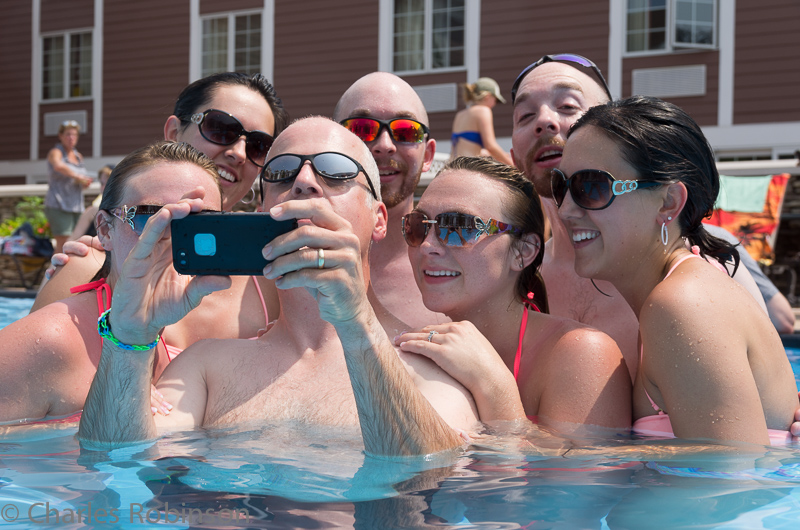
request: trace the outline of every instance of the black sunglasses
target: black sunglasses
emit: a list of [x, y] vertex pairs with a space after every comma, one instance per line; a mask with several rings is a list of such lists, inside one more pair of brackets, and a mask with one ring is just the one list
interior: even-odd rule
[[613, 201], [616, 196], [631, 192], [640, 189], [661, 186], [663, 182], [640, 180], [617, 180], [608, 172], [601, 170], [587, 169], [578, 171], [568, 178], [560, 169], [553, 169], [551, 175], [551, 186], [554, 200], [560, 209], [568, 190], [577, 206], [587, 210], [601, 210], [607, 208]]
[[210, 109], [189, 116], [189, 121], [198, 125], [201, 135], [208, 141], [218, 145], [230, 145], [236, 142], [241, 136], [246, 136], [245, 152], [248, 159], [257, 166], [262, 167], [270, 148], [274, 141], [274, 137], [262, 131], [246, 131], [237, 118], [230, 114], [216, 109]]
[[523, 79], [533, 70], [539, 66], [548, 62], [563, 62], [575, 64], [589, 69], [593, 72], [608, 96], [610, 100], [613, 100], [609, 87], [600, 70], [595, 63], [584, 57], [576, 54], [558, 54], [554, 55], [546, 55], [541, 58], [524, 69], [517, 77], [511, 89], [511, 96], [512, 106], [514, 103], [518, 89]]
[[488, 236], [502, 234], [508, 232], [522, 234], [521, 230], [509, 224], [497, 221], [491, 218], [486, 221], [474, 215], [452, 212], [439, 214], [433, 219], [429, 219], [425, 213], [414, 211], [402, 217], [402, 227], [404, 239], [410, 247], [418, 247], [423, 243], [432, 225], [436, 225], [435, 235], [445, 246], [462, 247], [475, 244], [483, 233]]
[[404, 143], [419, 143], [423, 141], [425, 136], [429, 134], [429, 130], [427, 126], [415, 120], [408, 118], [398, 118], [386, 121], [381, 120], [369, 117], [351, 117], [339, 122], [346, 128], [352, 132], [364, 142], [371, 142], [376, 140], [380, 135], [382, 130], [386, 128], [395, 142]]
[[364, 173], [370, 190], [375, 199], [379, 200], [371, 180], [361, 164], [352, 158], [342, 153], [334, 152], [325, 152], [309, 155], [303, 155], [287, 153], [278, 155], [268, 161], [261, 172], [259, 183], [262, 197], [264, 196], [263, 181], [275, 183], [289, 181], [295, 179], [306, 161], [310, 161], [313, 169], [317, 174], [325, 178], [338, 181], [356, 178], [359, 173]]

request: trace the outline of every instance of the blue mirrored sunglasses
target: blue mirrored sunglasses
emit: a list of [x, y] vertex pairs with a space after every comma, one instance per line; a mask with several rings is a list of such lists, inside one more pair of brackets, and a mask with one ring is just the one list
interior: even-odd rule
[[141, 235], [148, 220], [164, 206], [158, 205], [140, 205], [128, 207], [127, 205], [122, 205], [124, 206], [111, 209], [109, 213], [118, 219], [128, 224], [137, 235]]

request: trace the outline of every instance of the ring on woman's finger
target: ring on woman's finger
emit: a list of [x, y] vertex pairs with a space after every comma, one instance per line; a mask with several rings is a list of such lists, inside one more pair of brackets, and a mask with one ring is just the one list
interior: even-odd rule
[[319, 269], [323, 269], [325, 261], [324, 256], [324, 250], [320, 247], [317, 251], [318, 255], [317, 264], [317, 268]]
[[427, 339], [428, 342], [432, 342], [432, 338], [434, 335], [440, 333], [434, 330], [429, 332]]

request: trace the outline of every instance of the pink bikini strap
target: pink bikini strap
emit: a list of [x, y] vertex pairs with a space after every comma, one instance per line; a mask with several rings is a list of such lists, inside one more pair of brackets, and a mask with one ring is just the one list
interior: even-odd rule
[[668, 278], [680, 264], [689, 259], [694, 258], [698, 258], [703, 259], [698, 255], [699, 251], [699, 248], [695, 246], [691, 249], [694, 253], [696, 248], [697, 249], [697, 253], [690, 254], [684, 256], [675, 262], [669, 270], [665, 276], [664, 279]]
[[257, 280], [256, 276], [251, 276], [261, 302], [265, 317], [265, 321], [267, 328], [269, 325], [268, 312], [262, 292]]
[[[647, 397], [653, 409], [660, 415], [667, 414], [663, 410], [659, 408], [657, 404], [652, 399], [643, 384], [643, 388], [645, 392], [646, 397]], [[639, 370], [642, 370], [643, 356], [643, 345], [640, 345], [639, 358]]]

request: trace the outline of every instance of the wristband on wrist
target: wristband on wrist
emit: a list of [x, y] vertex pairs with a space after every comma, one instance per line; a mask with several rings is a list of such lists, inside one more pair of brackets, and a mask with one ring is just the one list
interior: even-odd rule
[[102, 313], [98, 320], [98, 333], [100, 337], [111, 342], [120, 348], [127, 350], [138, 351], [148, 351], [156, 347], [157, 344], [160, 339], [160, 335], [152, 342], [146, 345], [130, 345], [122, 343], [113, 335], [108, 322], [109, 309]]

